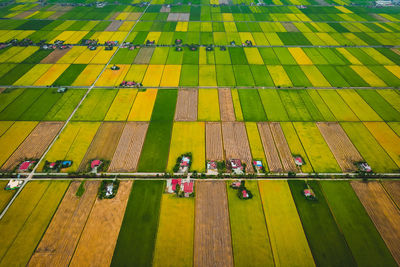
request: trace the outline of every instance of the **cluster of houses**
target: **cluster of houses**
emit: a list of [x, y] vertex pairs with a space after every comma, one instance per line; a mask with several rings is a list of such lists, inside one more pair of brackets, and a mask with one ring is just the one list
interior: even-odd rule
[[178, 178], [174, 179], [168, 179], [167, 182], [166, 188], [166, 192], [172, 194], [176, 194], [179, 196], [190, 197], [194, 191], [194, 180], [193, 180], [189, 178], [185, 179]]
[[253, 195], [252, 195], [251, 191], [246, 188], [245, 185], [245, 181], [243, 180], [239, 180], [232, 182], [230, 186], [233, 189], [238, 190], [238, 196], [239, 198], [244, 200], [251, 199]]

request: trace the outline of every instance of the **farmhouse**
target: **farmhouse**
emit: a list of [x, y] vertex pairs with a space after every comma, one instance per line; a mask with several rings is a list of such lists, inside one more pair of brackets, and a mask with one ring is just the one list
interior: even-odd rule
[[262, 173], [264, 172], [264, 168], [262, 162], [263, 161], [258, 160], [254, 160], [253, 163], [253, 165], [257, 173]]
[[25, 161], [21, 163], [18, 169], [19, 172], [26, 172], [30, 170], [36, 163], [36, 161]]
[[97, 159], [92, 161], [90, 167], [91, 165], [92, 173], [97, 173], [98, 168], [101, 166], [103, 162]]
[[207, 174], [218, 174], [218, 170], [217, 163], [216, 161], [212, 161], [212, 160], [207, 162]]
[[[185, 179], [184, 179], [178, 178], [180, 179], [168, 179], [167, 182], [166, 188], [166, 192], [171, 194], [175, 193], [179, 195], [179, 196], [183, 195], [185, 197], [190, 197], [190, 196], [194, 191], [194, 181], [189, 178]], [[179, 190], [178, 192], [176, 191]]]
[[5, 188], [5, 190], [14, 190], [20, 188], [22, 186], [23, 182], [22, 180], [17, 180], [13, 179], [9, 181]]
[[244, 168], [242, 164], [240, 159], [231, 159], [230, 161], [229, 159], [230, 168], [231, 166], [232, 173], [240, 175], [244, 173]]

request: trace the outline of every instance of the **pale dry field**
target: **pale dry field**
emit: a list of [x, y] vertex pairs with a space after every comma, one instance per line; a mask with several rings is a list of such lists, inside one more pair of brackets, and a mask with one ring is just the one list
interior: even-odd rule
[[253, 168], [251, 164], [252, 159], [252, 155], [251, 153], [246, 130], [244, 122], [223, 122], [222, 125], [223, 140], [225, 156], [226, 156], [226, 160], [233, 159], [239, 159], [247, 164], [246, 171], [249, 172], [253, 172]]
[[76, 192], [80, 185], [81, 181], [72, 182], [57, 211], [36, 250], [29, 262], [28, 266], [67, 266], [70, 262], [83, 229], [95, 201], [100, 183], [99, 181], [86, 181], [85, 186], [85, 193], [80, 197], [76, 197]]
[[215, 160], [219, 161], [224, 159], [223, 150], [222, 138], [221, 125], [219, 122], [206, 122], [206, 159], [209, 160]]
[[21, 161], [27, 158], [40, 158], [43, 154], [52, 141], [63, 125], [63, 122], [40, 122], [13, 154], [10, 157], [2, 167], [2, 170], [11, 170], [15, 168]]
[[124, 215], [127, 203], [130, 193], [133, 181], [121, 181], [119, 187], [117, 195], [112, 199], [105, 199], [101, 200], [97, 198], [91, 212], [84, 229], [71, 262], [69, 266], [110, 266], [114, 250], [117, 240]]
[[207, 266], [225, 266], [223, 267], [233, 266], [233, 260], [229, 216], [226, 187], [225, 182], [219, 181], [208, 181], [206, 182], [196, 182], [195, 220], [194, 258], [194, 266], [198, 267]]
[[400, 265], [400, 212], [389, 197], [379, 182], [354, 182], [350, 182], [353, 188], [382, 237], [397, 263]]
[[233, 103], [232, 99], [231, 90], [228, 88], [218, 89], [219, 94], [219, 98], [220, 112], [221, 121], [236, 121], [236, 120]]
[[399, 209], [400, 207], [400, 181], [383, 181], [382, 183], [384, 187], [391, 197]]
[[267, 121], [262, 123], [258, 123], [258, 128], [261, 139], [263, 145], [266, 158], [268, 165], [269, 168], [271, 172], [283, 172], [283, 167], [280, 158], [279, 153], [275, 145], [274, 139], [269, 125]]
[[292, 171], [296, 171], [296, 166], [291, 152], [284, 134], [282, 129], [280, 123], [276, 122], [271, 122], [269, 124], [272, 135], [275, 142], [276, 147], [280, 157], [283, 169], [286, 172]]
[[109, 169], [110, 172], [131, 172], [136, 170], [140, 155], [147, 131], [149, 123], [147, 122], [127, 122], [125, 127], [123, 131], [111, 162]]
[[317, 122], [317, 125], [321, 133], [324, 138], [337, 161], [343, 172], [357, 171], [357, 168], [354, 163], [355, 162], [363, 161], [363, 159], [346, 134], [342, 128], [338, 123], [334, 122]]
[[147, 64], [149, 63], [152, 56], [155, 48], [141, 48], [138, 53], [134, 60], [134, 64]]
[[178, 90], [178, 95], [176, 107], [175, 117], [175, 121], [197, 121], [198, 96], [198, 90], [194, 89], [182, 89]]
[[89, 161], [95, 159], [102, 159], [111, 160], [113, 156], [125, 125], [125, 122], [103, 122], [96, 134], [79, 167], [78, 171], [86, 171], [88, 167]]

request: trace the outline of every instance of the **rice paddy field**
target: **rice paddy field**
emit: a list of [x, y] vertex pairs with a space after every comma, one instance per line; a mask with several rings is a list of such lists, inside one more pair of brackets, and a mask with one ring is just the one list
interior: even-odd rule
[[[10, 1], [0, 0], [0, 180], [0, 186], [5, 188], [10, 177], [20, 177], [25, 182], [20, 190], [0, 190], [0, 266], [298, 266], [400, 266], [400, 211], [399, 207], [400, 141], [400, 6], [369, 0], [193, 0], [128, 0], [96, 2], [87, 0]], [[164, 176], [172, 176], [179, 156], [191, 152], [190, 173], [195, 181], [195, 195], [190, 198], [180, 198], [167, 192]], [[243, 178], [254, 198], [243, 201], [230, 186], [233, 178], [229, 173], [206, 177], [207, 161], [226, 161], [239, 158], [245, 165]], [[111, 199], [99, 199], [97, 195], [100, 182], [105, 176], [121, 178], [117, 195]], [[49, 174], [46, 162], [72, 161], [72, 166]], [[362, 180], [357, 165], [366, 161], [373, 173]], [[90, 164], [96, 158], [105, 163], [98, 173], [90, 173]], [[262, 161], [265, 172], [257, 177], [252, 160]], [[19, 171], [20, 162], [35, 160], [33, 169]], [[317, 200], [306, 200], [302, 190], [311, 187]], [[302, 157], [303, 165], [297, 166], [294, 158]]]
[[[240, 200], [235, 189], [230, 188], [231, 181], [195, 181], [196, 198], [179, 198], [174, 194], [164, 193], [165, 181], [121, 181], [117, 194], [114, 199], [101, 200], [96, 197], [99, 181], [86, 181], [84, 194], [79, 197], [75, 195], [81, 182], [55, 181], [30, 181], [0, 222], [0, 228], [6, 237], [0, 247], [1, 258], [0, 265], [5, 266], [16, 264], [34, 266], [45, 264], [59, 264], [77, 266], [94, 263], [103, 266], [137, 265], [140, 261], [140, 266], [190, 266], [220, 261], [229, 255], [234, 258], [230, 265], [239, 266], [273, 266], [283, 264], [299, 266], [374, 266], [381, 264], [395, 267], [398, 263], [398, 239], [390, 234], [400, 232], [396, 221], [399, 216], [398, 207], [392, 199], [396, 199], [397, 191], [387, 190], [400, 187], [399, 181], [385, 182], [313, 181], [307, 182], [303, 180], [279, 181], [246, 181], [246, 187], [254, 194], [251, 200]], [[313, 201], [304, 199], [302, 192], [307, 187], [314, 189], [317, 199]], [[217, 242], [218, 234], [229, 242]], [[367, 194], [368, 190], [373, 190], [374, 194]], [[224, 208], [222, 214], [215, 211]], [[205, 242], [211, 242], [209, 246], [204, 246]], [[204, 218], [204, 212], [210, 215]], [[225, 260], [220, 266], [226, 266]], [[377, 195], [380, 190], [384, 195]]]

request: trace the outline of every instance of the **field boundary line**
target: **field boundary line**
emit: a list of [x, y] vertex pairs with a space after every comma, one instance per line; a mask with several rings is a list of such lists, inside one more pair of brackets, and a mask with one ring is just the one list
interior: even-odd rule
[[146, 12], [151, 4], [152, 0], [151, 0], [135, 23], [130, 30], [126, 35], [109, 60], [97, 77], [96, 79], [88, 89], [77, 105], [68, 118], [63, 126], [56, 135], [51, 143], [38, 161], [34, 168], [32, 170], [24, 181], [19, 190], [15, 193], [13, 197], [9, 202], [0, 215], [0, 220], [1, 220], [15, 200], [19, 194], [25, 186], [33, 177], [39, 165], [43, 160], [52, 147], [58, 139], [60, 135], [64, 130], [86, 98], [91, 91], [95, 86], [96, 82], [98, 81], [100, 77], [107, 68], [110, 63], [131, 33], [137, 24]]

